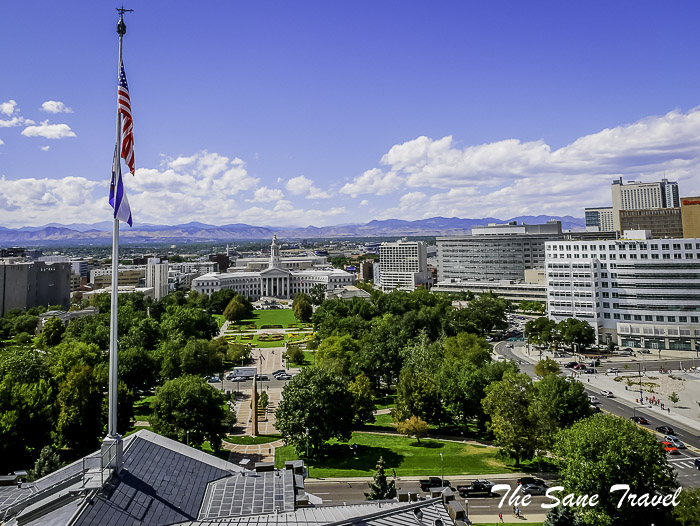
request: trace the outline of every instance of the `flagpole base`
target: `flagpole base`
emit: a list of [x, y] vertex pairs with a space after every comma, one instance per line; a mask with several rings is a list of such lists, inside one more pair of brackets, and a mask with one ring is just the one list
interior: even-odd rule
[[115, 474], [119, 474], [123, 466], [123, 441], [121, 436], [117, 434], [113, 435], [109, 435], [103, 439], [101, 447], [101, 461], [102, 469], [111, 469]]

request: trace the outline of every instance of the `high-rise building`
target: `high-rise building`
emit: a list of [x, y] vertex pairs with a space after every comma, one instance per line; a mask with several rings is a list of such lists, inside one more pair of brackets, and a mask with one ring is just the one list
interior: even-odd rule
[[160, 258], [149, 258], [147, 262], [146, 273], [146, 287], [154, 287], [154, 297], [157, 301], [163, 298], [169, 293], [168, 278], [168, 261], [161, 262]]
[[633, 181], [625, 183], [620, 178], [613, 181], [611, 188], [614, 226], [614, 230], [622, 231], [619, 212], [623, 210], [642, 210], [668, 208], [672, 208], [680, 206], [678, 187], [678, 182], [669, 182], [666, 178], [659, 182], [646, 183]]
[[404, 290], [414, 290], [418, 287], [423, 286], [428, 288], [432, 287], [432, 277], [427, 268], [427, 255], [426, 244], [422, 241], [410, 241], [404, 238], [394, 242], [383, 242], [379, 249], [379, 264], [380, 270], [379, 281], [374, 284], [386, 293], [397, 288]]
[[437, 237], [438, 257], [438, 282], [501, 280], [513, 280], [520, 281], [524, 279], [526, 269], [543, 267], [545, 259], [545, 241], [565, 238], [560, 221], [550, 221], [544, 224], [529, 225], [512, 223], [506, 224], [493, 224], [486, 226], [473, 228], [470, 236]]
[[700, 238], [666, 239], [653, 239], [647, 231], [627, 231], [623, 239], [602, 241], [554, 241], [546, 243], [546, 263], [548, 316], [556, 321], [572, 317], [584, 320], [594, 327], [600, 343], [611, 341], [626, 347], [652, 349], [670, 349], [695, 351], [700, 345]]
[[46, 305], [60, 305], [67, 311], [70, 300], [71, 268], [70, 263], [20, 262], [0, 262], [0, 316], [13, 309], [26, 309], [37, 306]]

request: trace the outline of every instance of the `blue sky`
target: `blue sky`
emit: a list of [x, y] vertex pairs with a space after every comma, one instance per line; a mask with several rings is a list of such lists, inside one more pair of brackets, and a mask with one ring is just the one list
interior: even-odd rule
[[[470, 2], [462, 1], [188, 2], [140, 1], [124, 5], [136, 11], [127, 15], [124, 60], [133, 105], [136, 174], [125, 179], [135, 223], [242, 222], [260, 225], [323, 225], [391, 218], [416, 219], [438, 215], [506, 218], [522, 214], [583, 215], [583, 206], [609, 206], [611, 179], [653, 181], [665, 176], [680, 183], [682, 196], [700, 194], [700, 71], [699, 2]], [[9, 1], [3, 4], [0, 43], [3, 54], [0, 99], [0, 225], [8, 227], [78, 222], [91, 223], [111, 218], [106, 196], [115, 137], [117, 58], [116, 12], [109, 2]]]

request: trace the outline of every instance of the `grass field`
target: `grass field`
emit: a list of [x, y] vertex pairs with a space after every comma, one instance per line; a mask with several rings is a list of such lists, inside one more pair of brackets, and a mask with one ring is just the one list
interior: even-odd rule
[[[385, 460], [387, 469], [396, 469], [398, 476], [430, 476], [441, 472], [440, 452], [444, 455], [444, 475], [459, 475], [463, 474], [478, 475], [518, 471], [500, 460], [496, 448], [453, 442], [423, 439], [419, 445], [415, 439], [397, 436], [354, 432], [350, 444], [358, 444], [357, 457], [354, 457], [348, 443], [331, 442], [327, 450], [327, 456], [322, 459], [309, 461], [312, 477], [339, 477], [370, 476], [374, 474], [376, 463], [381, 455]], [[275, 461], [276, 467], [282, 468], [285, 461], [299, 459], [293, 446], [284, 446], [276, 449]]]
[[239, 324], [246, 325], [255, 325], [259, 328], [263, 325], [281, 325], [285, 328], [290, 324], [297, 324], [299, 323], [294, 316], [293, 309], [272, 309], [270, 310], [255, 310], [252, 318], [241, 321]]
[[213, 317], [217, 323], [218, 327], [221, 328], [225, 321], [225, 319], [223, 315], [217, 314], [212, 314]]
[[375, 415], [375, 423], [366, 424], [367, 430], [371, 431], [374, 427], [382, 430], [391, 432], [396, 433], [396, 428], [394, 424], [392, 416], [389, 414], [382, 414], [380, 415]]
[[147, 396], [141, 398], [135, 402], [133, 406], [134, 412], [134, 417], [135, 421], [150, 421], [151, 412], [150, 405], [154, 398], [154, 396]]

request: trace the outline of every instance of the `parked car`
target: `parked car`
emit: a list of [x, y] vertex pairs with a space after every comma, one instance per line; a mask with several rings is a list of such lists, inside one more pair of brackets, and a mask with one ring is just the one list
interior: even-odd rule
[[600, 400], [595, 396], [589, 396], [589, 400], [591, 404], [595, 405], [600, 403]]
[[637, 352], [644, 354], [651, 354], [651, 351], [647, 349], [641, 349]]
[[618, 373], [620, 369], [612, 367], [614, 368], [608, 368], [606, 372], [609, 373]]
[[547, 489], [546, 485], [528, 484], [522, 487], [522, 491], [524, 494], [531, 495], [544, 495]]
[[643, 425], [647, 425], [650, 423], [644, 417], [638, 416], [629, 417], [631, 418], [629, 419], [635, 423]]
[[602, 411], [600, 407], [596, 405], [590, 405], [591, 412], [594, 413], [601, 413]]
[[613, 398], [614, 396], [613, 392], [609, 390], [604, 390], [600, 392], [602, 396], [608, 398]]
[[284, 369], [280, 369], [275, 371], [274, 371], [271, 373], [273, 377], [274, 376], [278, 374], [282, 374], [286, 372], [286, 370]]
[[675, 447], [679, 449], [686, 449], [686, 447], [684, 443], [674, 435], [665, 435], [664, 440], [669, 442]]
[[430, 477], [427, 479], [423, 479], [419, 480], [419, 485], [421, 490], [425, 492], [429, 491], [432, 488], [451, 487], [450, 481], [441, 479], [441, 477]]
[[267, 375], [265, 374], [256, 374], [255, 378], [258, 380], [265, 381], [269, 379]]
[[699, 470], [700, 470], [700, 458], [696, 458], [694, 461], [695, 468]]
[[655, 428], [656, 430], [657, 431], [665, 435], [675, 435], [675, 433], [673, 429], [669, 426], [659, 426]]

